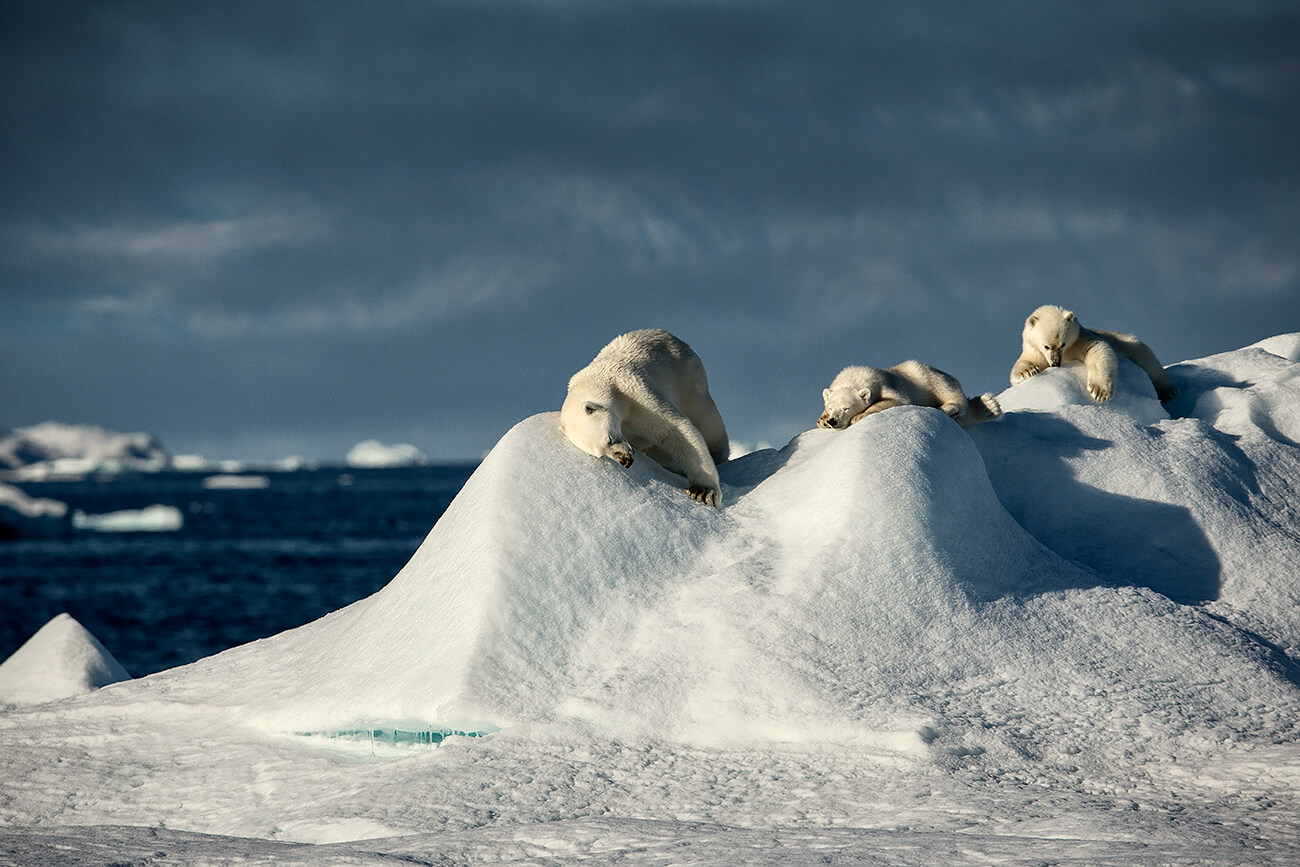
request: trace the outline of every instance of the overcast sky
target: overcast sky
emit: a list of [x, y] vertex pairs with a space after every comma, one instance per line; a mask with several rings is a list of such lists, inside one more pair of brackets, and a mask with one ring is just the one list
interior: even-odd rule
[[170, 451], [219, 458], [339, 458], [359, 439], [414, 443], [435, 458], [478, 458], [517, 420], [560, 406], [568, 378], [618, 332], [664, 326], [700, 354], [733, 440], [780, 445], [816, 423], [822, 389], [842, 366], [921, 359], [955, 374], [971, 392], [1006, 388], [1024, 317], [1042, 302], [1072, 307], [1085, 325], [1137, 332], [1167, 365], [1300, 328], [1300, 5], [1288, 2], [783, 2], [276, 2], [6, 3], [0, 15], [0, 428], [55, 420], [154, 433]]

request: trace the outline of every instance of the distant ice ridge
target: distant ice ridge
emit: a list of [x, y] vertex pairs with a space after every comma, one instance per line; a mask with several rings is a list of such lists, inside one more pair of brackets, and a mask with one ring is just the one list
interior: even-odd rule
[[163, 469], [168, 465], [168, 455], [153, 437], [144, 433], [116, 433], [97, 426], [64, 424], [53, 421], [0, 433], [0, 469], [7, 469], [11, 477], [30, 480], [85, 475], [92, 472], [129, 470], [152, 471]]
[[130, 679], [130, 675], [93, 635], [71, 616], [64, 612], [51, 620], [0, 665], [0, 705], [15, 706], [37, 704], [86, 693], [107, 685]]
[[415, 446], [408, 444], [387, 445], [376, 440], [366, 440], [355, 444], [345, 457], [346, 465], [353, 468], [387, 468], [423, 466], [428, 463], [427, 455]]

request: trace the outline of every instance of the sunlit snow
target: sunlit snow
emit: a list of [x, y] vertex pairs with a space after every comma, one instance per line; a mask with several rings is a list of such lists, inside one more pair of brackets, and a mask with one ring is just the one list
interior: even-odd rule
[[570, 447], [551, 412], [525, 419], [500, 440], [403, 570], [380, 592], [311, 624], [168, 672], [0, 716], [0, 849], [28, 860], [109, 852], [119, 860], [168, 852], [179, 860], [282, 859], [310, 863], [595, 861], [800, 864], [842, 859], [881, 864], [1074, 863], [1086, 864], [1295, 863], [1300, 856], [1300, 532], [1300, 367], [1295, 360], [1300, 335], [1282, 335], [1249, 348], [1171, 366], [1182, 395], [1163, 409], [1142, 372], [1125, 363], [1118, 396], [1107, 406], [1090, 401], [1077, 368], [1051, 370], [1000, 395], [1005, 418], [966, 432], [932, 408], [892, 408], [843, 431], [807, 430], [781, 450], [760, 449], [720, 466], [725, 507], [705, 509], [684, 496], [682, 480], [641, 459], [628, 470]]

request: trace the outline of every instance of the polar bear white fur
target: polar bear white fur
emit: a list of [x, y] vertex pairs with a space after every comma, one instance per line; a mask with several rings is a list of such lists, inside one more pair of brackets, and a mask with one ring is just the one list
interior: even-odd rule
[[561, 428], [570, 441], [581, 450], [596, 457], [609, 457], [625, 467], [632, 464], [634, 448], [667, 469], [687, 476], [689, 497], [712, 506], [721, 506], [721, 489], [715, 464], [727, 460], [730, 442], [722, 419], [710, 395], [705, 369], [699, 358], [686, 343], [661, 329], [631, 331], [614, 339], [599, 352], [591, 363], [571, 377], [561, 413]]
[[865, 416], [896, 406], [909, 405], [937, 407], [950, 416], [962, 427], [999, 418], [1002, 411], [995, 395], [988, 393], [968, 399], [957, 379], [944, 372], [915, 360], [909, 360], [885, 369], [863, 366], [850, 366], [841, 371], [823, 393], [824, 411], [818, 421], [819, 427], [830, 429], [847, 428]]
[[1011, 370], [1010, 381], [1013, 386], [1048, 368], [1081, 361], [1087, 367], [1087, 388], [1094, 401], [1107, 402], [1115, 392], [1118, 355], [1123, 355], [1143, 369], [1151, 380], [1159, 400], [1165, 404], [1180, 392], [1149, 347], [1132, 334], [1086, 329], [1080, 325], [1074, 313], [1054, 305], [1045, 305], [1036, 309], [1026, 320], [1022, 334], [1022, 353]]

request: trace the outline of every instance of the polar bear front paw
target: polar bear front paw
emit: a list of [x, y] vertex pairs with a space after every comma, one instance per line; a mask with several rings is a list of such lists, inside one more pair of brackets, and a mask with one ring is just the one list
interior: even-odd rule
[[686, 491], [692, 500], [708, 505], [716, 507], [720, 506], [721, 500], [721, 493], [719, 489], [695, 485], [691, 485]]
[[1026, 366], [1013, 372], [1012, 376], [1013, 384], [1018, 384], [1026, 380], [1031, 377], [1035, 376], [1040, 372], [1038, 368], [1031, 366]]
[[1096, 403], [1102, 403], [1108, 402], [1112, 396], [1112, 387], [1108, 384], [1097, 382], [1089, 382], [1087, 387], [1089, 393]]

